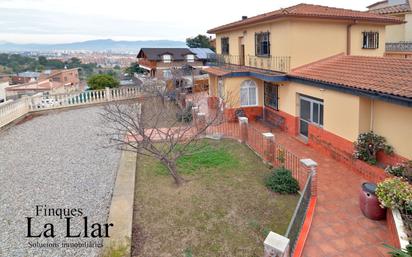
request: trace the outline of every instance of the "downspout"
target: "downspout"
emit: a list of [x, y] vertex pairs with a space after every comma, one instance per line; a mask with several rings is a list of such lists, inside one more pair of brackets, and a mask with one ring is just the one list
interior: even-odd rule
[[347, 25], [347, 44], [346, 55], [351, 55], [351, 29], [353, 25], [357, 23], [357, 20], [353, 20], [353, 22]]
[[370, 131], [373, 131], [374, 129], [374, 99], [371, 99], [370, 117]]

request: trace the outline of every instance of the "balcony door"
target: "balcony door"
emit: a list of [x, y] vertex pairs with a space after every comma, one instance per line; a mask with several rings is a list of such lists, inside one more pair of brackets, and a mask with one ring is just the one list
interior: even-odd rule
[[321, 127], [323, 126], [323, 100], [306, 96], [300, 96], [300, 109], [299, 128], [299, 132], [303, 137], [307, 138], [309, 133], [309, 124], [314, 124]]
[[239, 62], [238, 64], [242, 66], [246, 65], [245, 64], [245, 52], [244, 37], [239, 37]]

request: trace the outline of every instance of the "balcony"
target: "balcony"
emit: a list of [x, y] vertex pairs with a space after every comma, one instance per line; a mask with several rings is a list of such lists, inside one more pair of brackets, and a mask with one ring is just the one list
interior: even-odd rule
[[233, 55], [226, 55], [216, 54], [213, 56], [209, 56], [210, 61], [212, 66], [222, 67], [229, 70], [237, 70], [241, 69], [250, 70], [250, 69], [257, 70], [261, 70], [281, 72], [286, 73], [290, 71], [290, 56], [277, 56], [261, 57], [249, 55], [245, 56]]
[[408, 42], [404, 41], [406, 42], [388, 43], [386, 43], [386, 51], [389, 52], [412, 52], [412, 42]]

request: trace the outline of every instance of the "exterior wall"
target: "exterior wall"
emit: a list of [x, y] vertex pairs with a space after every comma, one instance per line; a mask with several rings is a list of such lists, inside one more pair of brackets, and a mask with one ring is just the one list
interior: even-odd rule
[[324, 100], [324, 129], [349, 140], [353, 141], [357, 138], [359, 130], [359, 97], [330, 90], [326, 90], [293, 82], [292, 82], [284, 86], [279, 86], [279, 109], [284, 112], [296, 117], [300, 117], [299, 108], [299, 94], [315, 97]]
[[[386, 42], [391, 43], [396, 42], [405, 41], [405, 37], [406, 27], [410, 25], [408, 24], [399, 24], [397, 25], [390, 25], [386, 27], [386, 35], [387, 39]], [[396, 15], [395, 17], [405, 20], [405, 15]]]
[[400, 155], [409, 159], [412, 159], [412, 144], [410, 138], [412, 130], [412, 108], [410, 108], [380, 101], [374, 101], [373, 107], [374, 111], [373, 120], [373, 131], [380, 135], [385, 137], [389, 144], [393, 146], [396, 154]]
[[[385, 51], [385, 42], [386, 44], [385, 35], [385, 26], [381, 25], [372, 25], [356, 24], [358, 25], [353, 25], [351, 29], [351, 55], [356, 55], [379, 56], [383, 56]], [[379, 48], [377, 49], [362, 49], [362, 45], [363, 41], [362, 32], [364, 32], [365, 31], [370, 31], [379, 32]]]
[[405, 20], [407, 23], [405, 25], [405, 37], [404, 41], [412, 41], [412, 13], [410, 13], [405, 15]]
[[291, 24], [290, 36], [291, 38], [288, 44], [290, 44], [291, 68], [295, 68], [305, 64], [309, 63], [341, 53], [346, 52], [347, 46], [347, 37], [346, 24], [342, 23], [324, 21], [298, 20], [294, 20]]
[[236, 77], [232, 78], [224, 78], [224, 94], [226, 102], [228, 108], [237, 108], [241, 107], [240, 104], [240, 86], [243, 81], [248, 80], [252, 80], [256, 82], [257, 86], [258, 103], [257, 106], [263, 106], [263, 102], [264, 102], [263, 98], [264, 92], [263, 81], [257, 79], [246, 77]]
[[[288, 20], [277, 20], [273, 22], [259, 24], [225, 32], [218, 33], [216, 36], [216, 52], [221, 55], [221, 37], [229, 37], [229, 55], [240, 56], [240, 42], [245, 43], [245, 56], [255, 56], [255, 47], [254, 36], [256, 32], [270, 32], [271, 56], [290, 56], [292, 69], [327, 57], [347, 51], [347, 29], [348, 23], [330, 20], [302, 19], [292, 19]], [[351, 31], [351, 50], [353, 55], [383, 56], [385, 49], [385, 25], [380, 25], [357, 24], [352, 26]], [[379, 31], [380, 35], [380, 43], [378, 49], [362, 49], [362, 31]]]

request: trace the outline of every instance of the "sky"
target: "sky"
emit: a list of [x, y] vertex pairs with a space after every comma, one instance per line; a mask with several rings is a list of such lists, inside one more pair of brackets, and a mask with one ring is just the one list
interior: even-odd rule
[[[205, 34], [208, 29], [234, 21], [238, 20], [244, 15], [251, 16], [301, 3], [305, 0], [209, 0], [205, 1], [185, 0], [37, 0], [0, 0], [0, 42], [29, 43], [64, 43], [98, 39], [129, 40], [156, 40], [160, 39], [179, 40], [183, 41], [187, 38], [199, 34]], [[306, 0], [305, 3], [317, 4], [365, 11], [367, 6], [379, 0]]]

